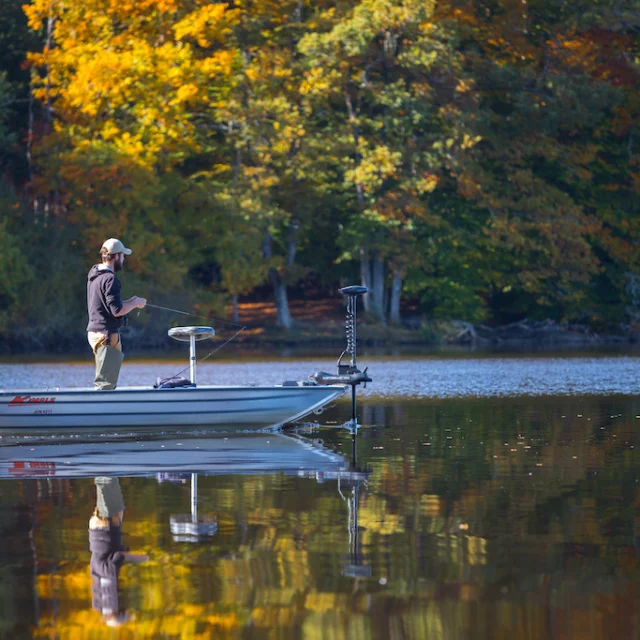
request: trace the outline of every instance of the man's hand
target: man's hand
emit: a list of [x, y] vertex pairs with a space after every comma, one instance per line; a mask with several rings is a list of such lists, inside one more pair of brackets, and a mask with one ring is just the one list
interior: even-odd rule
[[147, 299], [136, 296], [133, 296], [127, 300], [123, 301], [121, 309], [119, 313], [115, 314], [117, 318], [118, 317], [126, 315], [134, 309], [143, 309], [147, 303]]

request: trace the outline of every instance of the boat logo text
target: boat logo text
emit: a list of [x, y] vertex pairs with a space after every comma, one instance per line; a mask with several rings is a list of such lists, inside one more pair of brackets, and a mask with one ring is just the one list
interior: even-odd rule
[[34, 404], [51, 403], [55, 402], [56, 398], [54, 397], [32, 397], [28, 395], [16, 395], [11, 401], [8, 406], [18, 406], [28, 404]]

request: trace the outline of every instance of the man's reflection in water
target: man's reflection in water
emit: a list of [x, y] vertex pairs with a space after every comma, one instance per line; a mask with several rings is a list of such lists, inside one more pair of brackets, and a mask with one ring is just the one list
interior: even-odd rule
[[107, 625], [112, 626], [119, 626], [132, 618], [131, 614], [120, 608], [118, 594], [118, 580], [120, 569], [125, 562], [143, 562], [148, 560], [148, 556], [127, 553], [122, 543], [122, 526], [124, 510], [124, 504], [118, 478], [106, 477], [96, 477], [95, 481], [97, 496], [96, 506], [89, 522], [89, 538], [91, 554], [90, 567], [92, 582], [93, 608], [102, 614]]

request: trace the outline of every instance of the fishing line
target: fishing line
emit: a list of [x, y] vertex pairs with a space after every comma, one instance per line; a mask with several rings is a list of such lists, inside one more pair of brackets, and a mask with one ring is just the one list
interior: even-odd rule
[[[207, 317], [179, 310], [158, 305], [151, 304], [147, 302], [145, 306], [158, 309], [189, 316], [195, 317], [200, 319], [211, 320], [228, 324], [236, 327], [240, 327], [237, 332], [223, 343], [203, 357], [197, 360], [196, 364], [206, 361], [207, 359], [220, 350], [239, 335], [246, 327], [246, 325], [242, 325], [211, 316]], [[175, 379], [190, 368], [190, 365], [184, 369], [170, 377]]]
[[[222, 344], [215, 349], [210, 352], [204, 357], [196, 361], [196, 364], [201, 363], [207, 360], [211, 356], [220, 350], [230, 342], [242, 331], [247, 327], [243, 325], [232, 337], [227, 340]], [[190, 365], [185, 368], [172, 376], [170, 378], [176, 378], [189, 369], [190, 369]]]
[[211, 320], [228, 324], [236, 327], [240, 327], [245, 328], [245, 326], [236, 323], [212, 316], [206, 317], [191, 313], [175, 309], [153, 304], [147, 302], [145, 306], [158, 309], [189, 316], [195, 317], [200, 319]]

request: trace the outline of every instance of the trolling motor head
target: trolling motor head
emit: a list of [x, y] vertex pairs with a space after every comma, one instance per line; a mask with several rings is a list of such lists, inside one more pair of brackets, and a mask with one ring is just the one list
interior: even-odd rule
[[[368, 287], [353, 285], [338, 290], [347, 297], [346, 337], [347, 343], [345, 350], [340, 355], [337, 362], [337, 371], [336, 375], [323, 372], [317, 372], [310, 377], [318, 384], [322, 385], [339, 384], [351, 385], [355, 393], [355, 386], [372, 381], [367, 372], [367, 368], [362, 371], [357, 368], [356, 341], [356, 319], [357, 297], [368, 292]], [[342, 363], [345, 356], [349, 356], [349, 363]]]

